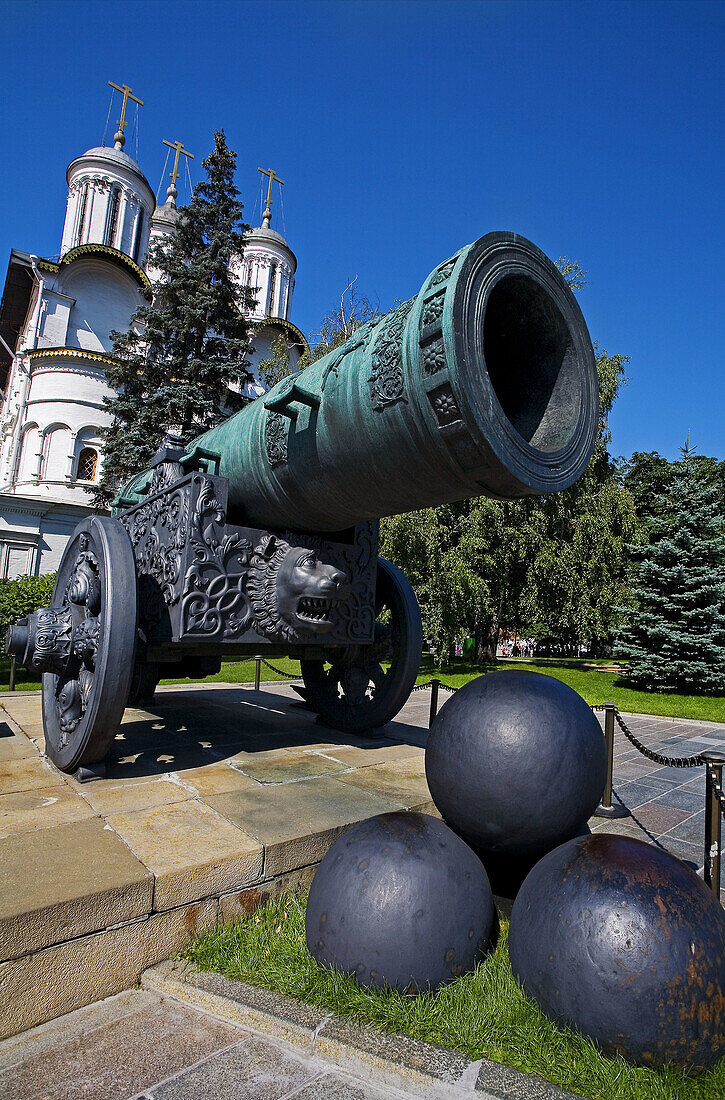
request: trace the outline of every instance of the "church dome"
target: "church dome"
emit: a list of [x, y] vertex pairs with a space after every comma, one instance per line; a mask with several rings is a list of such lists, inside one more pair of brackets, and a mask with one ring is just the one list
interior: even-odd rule
[[142, 264], [147, 249], [151, 217], [156, 204], [155, 196], [144, 174], [137, 163], [119, 147], [93, 147], [73, 160], [67, 169], [68, 193], [66, 216], [61, 247], [61, 256], [80, 245], [97, 244], [117, 249], [129, 256], [138, 264]]

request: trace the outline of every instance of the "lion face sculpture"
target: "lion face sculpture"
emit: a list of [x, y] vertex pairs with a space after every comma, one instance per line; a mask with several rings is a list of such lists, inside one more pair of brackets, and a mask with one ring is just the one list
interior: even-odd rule
[[319, 561], [314, 551], [303, 547], [293, 547], [277, 536], [268, 535], [263, 537], [253, 553], [248, 575], [247, 588], [255, 618], [255, 627], [258, 632], [271, 639], [292, 641], [310, 634], [321, 634], [333, 628], [330, 613], [349, 582], [347, 575], [339, 569]]

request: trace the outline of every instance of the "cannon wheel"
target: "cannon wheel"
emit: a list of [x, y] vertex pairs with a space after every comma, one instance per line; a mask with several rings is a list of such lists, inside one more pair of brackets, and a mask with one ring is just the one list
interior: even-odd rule
[[[324, 724], [347, 733], [355, 733], [382, 726], [394, 718], [409, 697], [418, 673], [422, 650], [422, 627], [419, 607], [413, 590], [404, 574], [387, 560], [379, 557], [377, 570], [375, 639], [373, 644], [349, 647], [331, 660], [301, 660], [301, 668], [307, 702]], [[390, 666], [385, 670], [382, 663], [388, 661]]]
[[77, 525], [62, 557], [53, 594], [52, 606], [70, 609], [73, 624], [74, 656], [65, 675], [43, 672], [42, 698], [46, 753], [61, 770], [71, 773], [78, 768], [99, 762], [105, 757], [118, 730], [128, 698], [134, 664], [137, 622], [136, 578], [133, 552], [128, 534], [118, 521], [108, 517], [92, 516]]

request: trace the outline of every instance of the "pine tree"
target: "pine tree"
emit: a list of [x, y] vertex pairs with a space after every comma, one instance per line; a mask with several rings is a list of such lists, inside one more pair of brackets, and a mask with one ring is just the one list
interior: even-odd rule
[[224, 131], [215, 131], [215, 150], [202, 162], [207, 178], [196, 185], [190, 205], [180, 208], [174, 231], [168, 239], [152, 248], [149, 261], [161, 274], [150, 303], [136, 310], [128, 333], [112, 333], [115, 364], [107, 368], [107, 378], [116, 395], [105, 400], [114, 419], [105, 433], [103, 475], [93, 497], [96, 506], [107, 507], [119, 485], [146, 465], [169, 430], [187, 442], [221, 419], [230, 384], [252, 379], [245, 361], [249, 350], [249, 328], [242, 311], [252, 304], [250, 292], [239, 285], [228, 267], [232, 258], [241, 254], [248, 225], [242, 222], [243, 205], [234, 182], [236, 154], [227, 147]]
[[619, 637], [619, 647], [631, 662], [625, 678], [630, 685], [650, 691], [707, 694], [725, 692], [725, 543], [723, 520], [716, 505], [717, 490], [704, 479], [688, 440], [682, 450], [682, 460], [675, 464], [664, 499], [656, 501], [648, 545], [634, 549], [639, 562], [633, 593], [634, 606]]

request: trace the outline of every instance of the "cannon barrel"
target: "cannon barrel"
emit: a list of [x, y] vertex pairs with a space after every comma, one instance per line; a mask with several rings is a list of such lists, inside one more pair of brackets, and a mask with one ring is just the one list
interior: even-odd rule
[[[577, 301], [557, 268], [534, 244], [514, 233], [494, 231], [437, 266], [414, 298], [356, 331], [348, 341], [194, 441], [197, 448], [220, 455], [219, 473], [229, 479], [229, 504], [240, 521], [267, 528], [338, 532], [362, 521], [480, 495], [508, 498], [565, 490], [583, 473], [591, 456], [598, 425], [598, 383], [591, 341]], [[124, 503], [138, 498], [150, 478], [147, 471], [135, 477], [119, 495]]]

